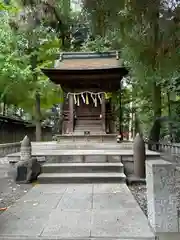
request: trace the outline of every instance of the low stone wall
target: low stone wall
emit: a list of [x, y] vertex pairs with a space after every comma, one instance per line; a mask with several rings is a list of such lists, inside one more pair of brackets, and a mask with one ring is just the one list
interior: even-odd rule
[[0, 157], [4, 157], [9, 154], [13, 153], [20, 152], [20, 148], [21, 144], [20, 142], [14, 142], [16, 143], [12, 143], [0, 144]]

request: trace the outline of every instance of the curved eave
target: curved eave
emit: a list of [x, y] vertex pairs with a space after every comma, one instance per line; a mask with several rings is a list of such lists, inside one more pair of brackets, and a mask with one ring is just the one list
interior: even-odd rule
[[44, 74], [53, 82], [56, 84], [61, 85], [62, 88], [67, 89], [72, 89], [95, 88], [103, 90], [115, 90], [119, 89], [119, 83], [122, 78], [128, 74], [128, 73], [127, 69], [120, 67], [113, 67], [115, 68], [93, 69], [41, 69]]

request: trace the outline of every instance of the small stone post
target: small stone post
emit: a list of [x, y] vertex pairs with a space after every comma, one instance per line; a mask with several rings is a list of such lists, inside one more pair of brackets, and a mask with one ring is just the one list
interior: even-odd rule
[[25, 136], [21, 143], [20, 154], [20, 160], [16, 165], [15, 181], [17, 182], [21, 182], [25, 183], [29, 182], [30, 177], [31, 178], [32, 173], [32, 169], [31, 152], [31, 143], [29, 138], [27, 137], [29, 136]]
[[31, 159], [31, 157], [32, 149], [30, 140], [28, 136], [25, 136], [21, 143], [20, 156], [20, 161], [26, 161]]
[[37, 177], [40, 173], [41, 171], [41, 167], [36, 158], [32, 158], [31, 153], [32, 153], [32, 149], [30, 139], [27, 137], [29, 136], [25, 136], [21, 143], [20, 156], [20, 161], [14, 166], [16, 166], [15, 171], [15, 180], [16, 182], [27, 183], [37, 179]]
[[145, 163], [146, 157], [145, 148], [145, 144], [143, 138], [139, 135], [141, 134], [137, 134], [134, 140], [133, 150], [134, 158], [134, 173], [135, 177], [140, 178], [145, 178]]
[[[178, 205], [177, 196], [178, 192], [177, 190], [177, 186], [179, 179], [179, 174], [176, 170], [176, 166], [169, 162], [159, 159], [154, 160], [150, 160], [146, 162], [146, 171], [147, 193], [148, 219], [152, 227], [156, 233], [175, 233], [179, 232], [179, 226]], [[171, 239], [173, 238], [168, 238]]]

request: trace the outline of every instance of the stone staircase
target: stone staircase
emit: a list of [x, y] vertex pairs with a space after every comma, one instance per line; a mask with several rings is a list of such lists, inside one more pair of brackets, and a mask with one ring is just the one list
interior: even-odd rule
[[103, 133], [102, 129], [102, 125], [101, 120], [97, 119], [99, 120], [85, 120], [81, 119], [83, 120], [77, 120], [77, 121], [75, 125], [74, 134], [84, 134], [84, 131], [89, 131], [91, 135], [92, 134], [101, 134]]
[[125, 174], [124, 173], [124, 168], [122, 162], [117, 162], [119, 163], [45, 163], [42, 167], [42, 173], [39, 175], [38, 180], [39, 183], [99, 183], [101, 182], [106, 183], [115, 182], [119, 183], [121, 182], [125, 182], [126, 178]]

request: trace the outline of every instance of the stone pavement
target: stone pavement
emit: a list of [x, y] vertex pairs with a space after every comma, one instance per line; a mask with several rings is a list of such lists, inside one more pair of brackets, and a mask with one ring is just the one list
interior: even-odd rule
[[110, 239], [145, 240], [146, 239], [150, 240], [155, 239], [152, 231], [149, 226], [146, 218], [127, 186], [123, 182], [123, 184], [57, 184], [37, 185], [33, 188], [25, 195], [4, 213], [0, 215], [0, 239], [55, 239], [97, 239], [101, 238]]

